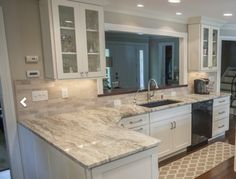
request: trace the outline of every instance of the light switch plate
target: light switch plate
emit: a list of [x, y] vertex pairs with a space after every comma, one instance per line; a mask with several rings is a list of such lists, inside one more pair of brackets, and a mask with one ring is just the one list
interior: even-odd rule
[[63, 100], [64, 99], [69, 98], [68, 89], [69, 88], [62, 88], [61, 90]]
[[26, 56], [25, 59], [26, 63], [38, 63], [39, 59], [38, 60], [38, 56]]
[[48, 100], [48, 91], [47, 90], [43, 90], [41, 91], [32, 91], [32, 101], [36, 102], [39, 101], [44, 101]]

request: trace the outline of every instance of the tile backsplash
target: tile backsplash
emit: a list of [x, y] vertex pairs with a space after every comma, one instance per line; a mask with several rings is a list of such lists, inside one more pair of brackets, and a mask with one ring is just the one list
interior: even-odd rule
[[216, 75], [218, 74], [214, 73], [200, 72], [190, 72], [188, 78], [189, 91], [192, 93], [194, 90], [194, 80], [197, 79], [206, 78], [210, 79], [209, 88], [210, 92], [216, 92], [216, 80], [217, 76]]
[[[122, 104], [132, 104], [135, 94], [127, 94], [101, 97], [97, 97], [97, 80], [60, 80], [56, 81], [46, 80], [21, 80], [19, 81], [15, 81], [15, 93], [17, 101], [17, 110], [18, 118], [23, 117], [28, 115], [47, 114], [55, 114], [69, 112], [73, 112], [85, 109], [89, 109], [104, 106], [114, 106], [114, 100], [120, 100]], [[175, 88], [156, 91], [157, 97], [162, 94], [167, 95], [171, 95], [171, 92], [175, 92], [177, 96], [178, 95], [183, 95], [188, 93], [188, 87], [183, 87], [179, 88]], [[49, 99], [46, 101], [42, 101], [36, 102], [32, 101], [32, 91], [36, 91], [39, 90], [47, 90]], [[146, 100], [146, 92], [137, 94], [137, 102]], [[69, 96], [66, 100], [62, 98], [62, 88], [67, 88]], [[25, 108], [19, 103], [25, 96], [27, 99], [27, 107]]]

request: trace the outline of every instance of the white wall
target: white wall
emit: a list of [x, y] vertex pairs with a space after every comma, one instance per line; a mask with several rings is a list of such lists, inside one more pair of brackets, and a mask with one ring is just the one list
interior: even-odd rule
[[130, 15], [112, 12], [108, 12], [106, 10], [104, 14], [105, 18], [105, 23], [119, 24], [126, 25], [142, 27], [151, 28], [157, 28], [161, 30], [173, 31], [182, 32], [187, 32], [187, 24], [183, 24], [172, 22], [155, 19], [145, 18], [146, 17], [141, 17]]
[[[41, 74], [43, 74], [42, 55], [42, 50], [41, 35], [40, 26], [39, 9], [38, 0], [0, 0], [0, 4], [3, 8], [7, 40], [12, 76], [13, 79], [26, 79], [25, 73], [27, 69], [37, 69], [41, 71]], [[25, 65], [25, 55], [38, 55], [40, 60], [38, 64]]]
[[221, 29], [220, 32], [220, 36], [232, 36], [236, 37], [236, 29]]
[[[42, 45], [40, 25], [39, 7], [38, 0], [0, 0], [0, 4], [3, 8], [4, 14], [5, 24], [9, 54], [11, 70], [13, 80], [26, 79], [25, 73], [27, 69], [36, 69], [40, 70], [43, 79], [43, 68], [42, 49]], [[162, 20], [145, 18], [134, 16], [117, 13], [109, 12], [105, 12], [105, 23], [121, 24], [126, 25], [133, 25], [143, 27], [153, 28], [157, 28], [168, 31], [187, 32], [187, 25], [178, 23], [164, 21]], [[25, 64], [25, 55], [38, 55], [40, 60], [38, 64]]]

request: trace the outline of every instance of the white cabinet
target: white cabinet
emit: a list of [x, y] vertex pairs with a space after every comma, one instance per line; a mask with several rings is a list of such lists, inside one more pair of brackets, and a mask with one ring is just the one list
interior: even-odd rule
[[160, 158], [181, 150], [191, 145], [191, 105], [187, 105], [185, 106], [154, 112], [150, 114], [150, 136], [160, 139], [162, 141], [159, 147], [159, 151], [158, 154]]
[[189, 70], [194, 71], [217, 71], [218, 62], [219, 56], [219, 28], [214, 26], [206, 25], [199, 23], [193, 23], [189, 25], [188, 26], [188, 31], [189, 37], [188, 36], [189, 43], [188, 43], [189, 65]]
[[158, 179], [158, 168], [157, 147], [154, 147], [120, 159], [90, 169], [83, 167], [78, 163], [70, 158], [65, 154], [60, 151], [48, 143], [26, 128], [18, 124], [18, 128], [23, 167], [25, 179], [122, 179], [120, 178], [129, 179], [133, 178], [138, 179]]
[[168, 120], [164, 121], [158, 122], [151, 124], [150, 131], [150, 135], [155, 138], [159, 138], [157, 139], [161, 140], [161, 143], [159, 147], [158, 153], [159, 157], [161, 157], [165, 156], [169, 154], [173, 151], [173, 135], [172, 131], [173, 125], [172, 120]]
[[149, 135], [149, 114], [142, 114], [144, 115], [139, 115], [126, 118], [123, 118], [119, 123], [120, 126], [134, 131], [139, 132], [144, 134]]
[[87, 78], [96, 78], [105, 76], [105, 51], [104, 22], [103, 11], [102, 7], [64, 0], [40, 0], [40, 11], [42, 31], [45, 71], [45, 75], [47, 78], [58, 79]]
[[224, 97], [222, 98], [214, 99], [213, 110], [213, 114], [212, 131], [212, 137], [214, 138], [225, 133], [225, 131], [229, 130], [229, 124], [230, 106], [230, 97]]

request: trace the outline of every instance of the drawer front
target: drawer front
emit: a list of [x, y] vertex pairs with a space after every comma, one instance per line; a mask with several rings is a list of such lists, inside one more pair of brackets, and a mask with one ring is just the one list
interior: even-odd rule
[[213, 130], [212, 135], [215, 136], [220, 134], [226, 131], [228, 127], [226, 126], [228, 126], [227, 121], [228, 120], [230, 120], [226, 118], [218, 121], [215, 121], [213, 124]]
[[159, 111], [150, 113], [150, 121], [151, 123], [156, 122], [158, 122], [164, 120], [170, 119], [174, 117], [182, 116], [187, 114], [191, 114], [191, 105], [186, 105], [182, 106], [169, 109]]
[[214, 107], [213, 110], [213, 117], [214, 121], [226, 118], [227, 117], [229, 117], [230, 113], [230, 108], [229, 104], [225, 104], [227, 105], [222, 105]]
[[143, 114], [145, 115], [140, 115], [127, 118], [123, 118], [120, 122], [119, 125], [126, 128], [132, 128], [142, 126], [148, 124], [149, 124], [149, 114]]
[[131, 130], [142, 133], [146, 135], [149, 135], [150, 131], [149, 133], [149, 125], [144, 125], [146, 126], [142, 126], [129, 129]]
[[214, 99], [214, 106], [224, 105], [225, 104], [229, 104], [230, 102], [230, 97], [221, 97], [223, 98]]

